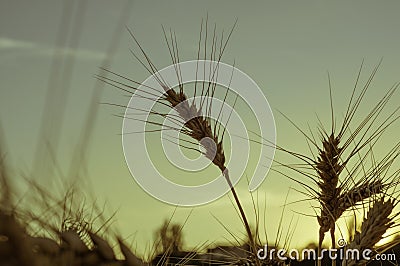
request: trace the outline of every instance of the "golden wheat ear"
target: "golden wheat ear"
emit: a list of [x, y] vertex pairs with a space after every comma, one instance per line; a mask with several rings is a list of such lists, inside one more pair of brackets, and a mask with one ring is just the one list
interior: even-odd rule
[[[372, 251], [367, 255], [372, 259], [379, 253], [384, 251], [375, 245], [380, 241], [385, 238], [385, 233], [391, 228], [398, 226], [396, 219], [400, 213], [393, 213], [395, 207], [398, 202], [394, 199], [386, 199], [382, 197], [380, 198], [374, 198], [370, 204], [370, 207], [365, 218], [363, 220], [360, 231], [355, 231], [354, 237], [349, 244], [345, 247], [344, 251], [354, 250], [358, 250], [360, 254], [367, 250]], [[348, 266], [359, 265], [365, 265], [368, 261], [369, 258], [360, 258], [361, 259], [347, 258], [344, 260], [342, 265]]]

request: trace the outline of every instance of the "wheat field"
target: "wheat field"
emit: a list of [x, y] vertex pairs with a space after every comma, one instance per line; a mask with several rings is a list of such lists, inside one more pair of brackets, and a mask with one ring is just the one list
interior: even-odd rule
[[[2, 89], [0, 140], [0, 265], [82, 265], [138, 265], [400, 265], [400, 249], [398, 196], [400, 143], [398, 137], [400, 110], [397, 80], [387, 80], [394, 62], [380, 57], [375, 61], [352, 57], [337, 68], [352, 69], [343, 80], [330, 72], [325, 76], [311, 75], [306, 78], [322, 80], [315, 90], [302, 89], [302, 81], [286, 77], [292, 67], [280, 66], [279, 58], [298, 57], [286, 49], [268, 57], [276, 60], [269, 69], [248, 67], [269, 50], [255, 49], [261, 42], [249, 43], [246, 37], [248, 22], [257, 25], [262, 22], [242, 19], [239, 4], [235, 15], [220, 17], [201, 11], [186, 31], [182, 23], [163, 23], [158, 33], [143, 28], [152, 26], [142, 9], [154, 10], [151, 4], [121, 1], [112, 9], [106, 2], [60, 1], [59, 27], [56, 31], [56, 48], [41, 47], [37, 44], [18, 42], [0, 32], [0, 54], [8, 64], [1, 65], [7, 72], [14, 53], [21, 57], [33, 51], [40, 56], [48, 56], [48, 80], [40, 79], [44, 91], [40, 100], [43, 111], [36, 125], [38, 138], [30, 138], [28, 148], [32, 163], [29, 167], [15, 160], [20, 132], [12, 131], [16, 114], [5, 112], [10, 93]], [[172, 175], [169, 180], [186, 185], [210, 184], [214, 176], [220, 176], [225, 189], [224, 195], [196, 204], [174, 204], [153, 195], [136, 178], [127, 155], [126, 149], [132, 150], [138, 160], [148, 154], [153, 156], [152, 164], [160, 173]], [[232, 69], [246, 69], [248, 76], [256, 75], [275, 80], [263, 71], [281, 71], [273, 87], [261, 88], [273, 108], [266, 106], [264, 112], [273, 111], [277, 129], [277, 141], [262, 133], [262, 125], [270, 122], [248, 113], [253, 108], [245, 101], [253, 92], [248, 88], [244, 94], [219, 84], [224, 62], [231, 62]], [[93, 23], [89, 14], [106, 13], [113, 9], [113, 25], [104, 26], [109, 40], [102, 53], [85, 50], [78, 43], [85, 40], [85, 19]], [[182, 172], [172, 171], [159, 155], [165, 147], [176, 147], [189, 163], [196, 160], [207, 165], [204, 171], [182, 167]], [[212, 61], [208, 77], [198, 63], [191, 74], [197, 78], [195, 82], [185, 82], [185, 69], [180, 69], [187, 60]], [[258, 166], [266, 168], [267, 179], [253, 192], [248, 191]], [[146, 136], [145, 150], [119, 142], [125, 138], [141, 140], [139, 136]], [[237, 171], [245, 159], [245, 150], [234, 145], [242, 142], [248, 145], [250, 154], [243, 172]], [[172, 66], [172, 74], [178, 85], [171, 86], [162, 71], [166, 65]], [[118, 198], [122, 211], [102, 197], [101, 191]], [[137, 180], [123, 186], [134, 186], [134, 190], [122, 190], [121, 175]], [[338, 257], [355, 251], [368, 254], [368, 258]], [[235, 114], [249, 130], [243, 135], [235, 121]], [[133, 132], [124, 132], [128, 121], [141, 126]], [[77, 80], [81, 75], [92, 80], [79, 83], [92, 89], [83, 91]], [[151, 87], [142, 79], [148, 75], [155, 78]], [[273, 149], [272, 159], [262, 153], [263, 149]], [[171, 5], [157, 3], [166, 10], [180, 9]], [[206, 209], [214, 201], [223, 207]], [[104, 40], [102, 34], [93, 32], [93, 38]], [[97, 65], [91, 69], [82, 58]], [[78, 126], [68, 127], [73, 120], [80, 121]], [[195, 234], [198, 239], [214, 237], [205, 241], [193, 241]], [[291, 88], [283, 92], [279, 82]], [[189, 215], [178, 219], [180, 210]], [[149, 166], [143, 160], [134, 165]], [[151, 242], [142, 244], [143, 235]], [[302, 256], [293, 257], [296, 249]], [[49, 2], [40, 6], [54, 7]], [[74, 102], [68, 103], [68, 97], [75, 98]], [[217, 4], [215, 10], [225, 10]], [[194, 9], [186, 13], [195, 16]], [[145, 233], [139, 231], [147, 224]], [[309, 257], [301, 253], [307, 249]], [[282, 37], [280, 31], [273, 36]], [[126, 62], [135, 66], [131, 70]], [[242, 17], [252, 18], [250, 13]], [[165, 16], [178, 17], [172, 13]]]

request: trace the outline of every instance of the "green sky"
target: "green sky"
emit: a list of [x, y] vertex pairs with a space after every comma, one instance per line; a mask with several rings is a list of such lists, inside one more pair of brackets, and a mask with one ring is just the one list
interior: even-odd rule
[[[68, 168], [92, 98], [96, 74], [106, 58], [112, 59], [110, 69], [141, 82], [149, 75], [128, 52], [134, 46], [124, 25], [132, 29], [155, 63], [161, 68], [171, 63], [162, 34], [161, 24], [176, 31], [182, 61], [195, 59], [201, 19], [208, 15], [210, 23], [227, 32], [238, 18], [238, 23], [226, 50], [223, 61], [237, 66], [254, 80], [264, 92], [274, 112], [276, 123], [278, 144], [294, 150], [307, 152], [307, 144], [299, 132], [276, 111], [281, 111], [303, 128], [307, 128], [307, 122], [316, 132], [317, 116], [329, 126], [329, 97], [327, 70], [331, 76], [336, 115], [338, 119], [342, 117], [361, 61], [365, 58], [365, 70], [361, 78], [365, 81], [373, 67], [384, 57], [378, 74], [360, 109], [360, 113], [371, 107], [399, 77], [400, 47], [399, 1], [200, 1], [134, 1], [128, 6], [127, 1], [115, 0], [64, 1], [58, 0], [18, 1], [0, 0], [0, 120], [6, 136], [10, 163], [20, 172], [27, 174], [32, 173], [42, 119], [47, 120], [47, 129], [54, 127], [60, 141], [55, 154], [64, 174], [68, 174]], [[171, 216], [175, 208], [153, 198], [141, 190], [130, 175], [123, 156], [120, 136], [122, 120], [114, 116], [122, 110], [99, 104], [90, 147], [86, 178], [90, 179], [92, 195], [102, 201], [107, 201], [110, 211], [118, 210], [115, 227], [125, 236], [134, 235], [139, 250], [143, 251], [151, 242], [154, 230], [161, 224], [163, 219]], [[190, 247], [206, 242], [223, 242], [229, 235], [213, 216], [217, 217], [240, 237], [243, 231], [239, 219], [228, 198], [224, 197], [213, 203], [192, 209], [178, 208], [173, 220], [181, 223], [193, 211], [184, 229], [185, 239]], [[271, 173], [258, 191], [261, 207], [266, 199], [267, 230], [272, 239], [275, 235], [285, 198], [290, 187], [300, 188], [295, 183], [276, 173]], [[298, 222], [292, 245], [301, 245], [314, 239], [317, 234], [317, 219], [300, 214], [314, 215], [309, 202], [288, 205], [284, 218], [286, 227], [292, 218]], [[66, 104], [64, 115], [58, 102], [52, 102], [53, 110], [43, 115], [49, 82], [63, 94]], [[116, 89], [106, 86], [100, 102], [127, 103], [128, 97]], [[378, 155], [398, 140], [399, 127], [395, 125], [387, 135], [383, 137], [377, 151]], [[250, 196], [246, 189], [246, 183], [244, 179], [237, 187], [249, 216], [253, 215]], [[42, 175], [32, 177], [45, 184], [49, 183], [52, 177]], [[292, 190], [287, 201], [292, 202], [303, 197]], [[117, 42], [115, 55], [111, 58], [108, 49], [113, 42]], [[398, 104], [400, 95], [394, 95], [388, 109]], [[129, 19], [120, 24], [124, 11]], [[64, 73], [64, 78], [58, 78], [57, 73]], [[65, 14], [67, 24], [61, 25]], [[286, 159], [283, 155], [277, 154], [277, 158]], [[115, 37], [116, 28], [121, 37]]]

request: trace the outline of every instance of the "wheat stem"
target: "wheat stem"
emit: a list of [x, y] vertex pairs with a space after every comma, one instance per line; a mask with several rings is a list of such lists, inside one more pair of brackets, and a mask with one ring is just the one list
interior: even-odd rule
[[228, 169], [226, 169], [222, 172], [230, 188], [230, 190], [234, 197], [234, 199], [237, 205], [244, 224], [249, 240], [251, 248], [253, 249], [253, 252], [256, 252], [256, 247], [252, 233], [246, 216], [241, 203], [234, 187], [232, 183], [230, 178]]

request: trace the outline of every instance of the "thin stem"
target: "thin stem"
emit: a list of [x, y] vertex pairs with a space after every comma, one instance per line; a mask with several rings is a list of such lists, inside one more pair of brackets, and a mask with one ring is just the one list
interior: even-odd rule
[[[237, 205], [244, 224], [247, 234], [249, 238], [250, 244], [252, 250], [256, 255], [256, 247], [252, 233], [246, 216], [241, 204], [238, 196], [230, 178], [228, 169], [226, 167], [222, 172], [227, 182], [234, 197], [234, 199]], [[257, 258], [256, 259], [257, 265], [259, 265]]]
[[322, 237], [320, 233], [319, 235], [319, 241], [318, 250], [317, 254], [318, 252], [317, 261], [317, 266], [322, 266], [322, 259], [320, 259], [320, 258], [322, 254], [321, 250], [322, 246]]
[[[336, 249], [335, 233], [335, 228], [331, 228], [330, 233], [331, 231], [331, 235], [332, 247], [330, 248], [335, 249]], [[336, 259], [332, 259], [332, 266], [336, 266]]]

